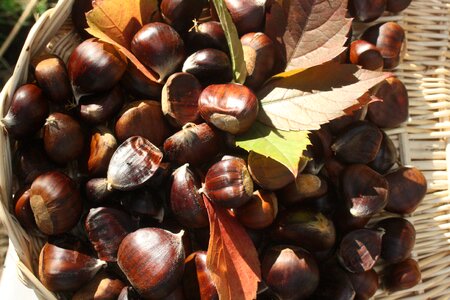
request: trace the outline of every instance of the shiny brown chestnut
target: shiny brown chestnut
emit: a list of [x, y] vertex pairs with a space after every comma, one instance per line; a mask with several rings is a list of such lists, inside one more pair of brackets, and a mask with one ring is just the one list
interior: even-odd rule
[[403, 57], [405, 46], [405, 33], [402, 27], [398, 24], [394, 22], [386, 22], [369, 27], [363, 34], [361, 37], [361, 39], [373, 44], [379, 49], [382, 56], [384, 60], [384, 68], [389, 70], [393, 69], [397, 67], [401, 61]]
[[188, 163], [193, 166], [198, 166], [206, 162], [219, 153], [222, 148], [224, 143], [222, 135], [220, 132], [206, 123], [203, 123], [198, 125], [194, 124], [188, 124], [179, 131], [164, 141], [164, 151], [170, 161], [175, 162], [181, 165], [182, 164]]
[[387, 0], [386, 10], [393, 13], [398, 13], [404, 10], [411, 4], [412, 0]]
[[172, 184], [170, 190], [170, 206], [176, 218], [180, 223], [189, 228], [198, 228], [207, 227], [209, 223], [208, 215], [206, 209], [201, 193], [200, 194], [201, 183], [199, 179], [193, 171], [189, 167], [187, 163], [174, 171], [172, 177]]
[[282, 188], [278, 193], [280, 197], [280, 202], [287, 206], [301, 203], [308, 199], [321, 197], [327, 193], [328, 189], [328, 185], [325, 180], [324, 180], [318, 176], [310, 174], [298, 174], [295, 181]]
[[242, 36], [240, 40], [242, 44], [245, 64], [246, 64], [247, 74], [245, 85], [255, 91], [270, 77], [274, 65], [275, 55], [275, 49], [272, 40], [265, 34], [261, 32], [251, 32]]
[[41, 175], [34, 180], [30, 189], [30, 204], [39, 230], [48, 235], [54, 235], [66, 232], [76, 225], [82, 213], [82, 200], [78, 189], [75, 182], [69, 177], [63, 173], [58, 171], [51, 171]]
[[194, 19], [198, 19], [203, 9], [203, 5], [202, 1], [196, 0], [162, 0], [160, 4], [160, 8], [162, 17], [166, 23], [170, 25], [182, 35], [187, 33], [188, 29], [192, 27]]
[[242, 206], [250, 200], [253, 193], [253, 182], [247, 168], [245, 161], [239, 158], [231, 157], [231, 158], [219, 161], [210, 167], [205, 177], [205, 181], [203, 189], [208, 198], [215, 203], [227, 208], [236, 208]]
[[331, 146], [332, 151], [333, 151], [338, 159], [345, 163], [354, 163], [365, 164], [375, 159], [378, 150], [379, 151], [382, 139], [382, 134], [379, 128], [367, 121], [357, 121], [348, 127], [345, 131], [338, 135], [335, 141]]
[[382, 237], [385, 232], [381, 230], [359, 229], [346, 234], [341, 241], [337, 254], [341, 265], [349, 271], [355, 273], [359, 273], [367, 271], [373, 268], [373, 267], [379, 258], [381, 253], [382, 243]]
[[171, 75], [167, 80], [162, 91], [161, 102], [163, 114], [173, 127], [181, 127], [188, 123], [200, 123], [201, 120], [198, 108], [198, 100], [203, 88], [198, 80], [191, 74], [183, 72], [179, 72]]
[[372, 298], [375, 294], [378, 289], [379, 285], [379, 277], [375, 270], [372, 269], [365, 272], [359, 273], [352, 273], [348, 272], [347, 274], [352, 284], [356, 294], [355, 296], [355, 300], [368, 300]]
[[142, 297], [147, 298], [163, 298], [169, 295], [178, 285], [181, 281], [184, 269], [184, 264], [185, 254], [182, 242], [182, 233], [174, 234], [168, 231], [157, 228], [142, 228], [126, 236], [120, 245], [118, 252], [118, 264], [130, 282]]
[[375, 95], [378, 98], [382, 100], [369, 104], [368, 108], [367, 117], [371, 122], [380, 127], [387, 128], [391, 128], [399, 126], [403, 122], [407, 121], [408, 117], [409, 104], [408, 93], [406, 88], [402, 81], [395, 77], [390, 77], [380, 84]]
[[29, 140], [24, 140], [19, 143], [15, 159], [16, 160], [15, 165], [17, 174], [26, 184], [30, 184], [41, 174], [56, 168], [54, 163], [50, 160], [45, 151], [44, 146], [42, 139], [33, 139]]
[[9, 135], [17, 139], [25, 138], [25, 137], [30, 136], [37, 132], [44, 124], [49, 112], [49, 107], [48, 102], [43, 93], [42, 89], [34, 84], [26, 84], [19, 87], [15, 92], [12, 98], [10, 107], [5, 117], [0, 121], [5, 127]]
[[394, 292], [411, 288], [415, 286], [420, 282], [422, 277], [419, 265], [415, 260], [409, 258], [401, 262], [388, 266], [384, 271], [384, 275], [382, 278], [383, 288], [390, 292]]
[[72, 97], [72, 92], [66, 67], [62, 59], [55, 55], [46, 55], [34, 59], [32, 63], [34, 67], [34, 75], [38, 84], [42, 89], [44, 93], [49, 99], [51, 101], [56, 104], [68, 104]]
[[207, 266], [207, 257], [205, 251], [197, 251], [189, 255], [185, 260], [185, 272], [183, 278], [183, 289], [186, 299], [214, 300], [218, 300], [219, 298], [216, 287], [213, 282], [212, 276]]
[[114, 152], [118, 146], [117, 142], [113, 134], [105, 127], [97, 127], [91, 137], [90, 148], [90, 153], [88, 161], [88, 172], [91, 177], [102, 177], [106, 176], [107, 171], [109, 163]]
[[73, 295], [72, 300], [83, 300], [87, 299], [100, 300], [116, 300], [125, 286], [125, 283], [119, 279], [113, 277], [106, 272], [99, 272], [96, 276], [80, 289]]
[[105, 178], [92, 178], [86, 182], [85, 189], [85, 193], [88, 200], [94, 203], [99, 203], [104, 202], [112, 198], [112, 197], [115, 193], [115, 190], [114, 190], [108, 186], [108, 180]]
[[[379, 50], [372, 44], [366, 41], [362, 40], [356, 40], [351, 43], [349, 50], [349, 58], [351, 63], [354, 64], [360, 65], [362, 68], [370, 70], [382, 70], [384, 65], [383, 58]], [[357, 0], [353, 2], [358, 2]]]
[[21, 189], [15, 193], [14, 198], [15, 205], [14, 206], [14, 214], [22, 227], [30, 233], [34, 232], [38, 232], [38, 229], [30, 203], [30, 193], [29, 186]]
[[182, 39], [178, 33], [170, 26], [166, 24], [158, 22], [154, 22], [145, 25], [136, 33], [131, 42], [131, 50], [136, 57], [147, 67], [156, 72], [159, 76], [159, 81], [162, 82], [174, 72], [175, 72], [182, 63], [185, 58], [184, 44]]
[[69, 115], [60, 113], [53, 113], [48, 117], [44, 127], [43, 137], [45, 150], [48, 156], [55, 162], [60, 164], [64, 164], [79, 157], [83, 151], [84, 143], [84, 135], [79, 122]]
[[188, 32], [187, 41], [188, 47], [192, 53], [202, 49], [211, 48], [217, 49], [227, 53], [229, 52], [228, 47], [227, 41], [222, 27], [220, 22], [214, 21], [207, 21], [209, 22], [202, 23], [197, 26], [194, 26], [193, 29]]
[[254, 93], [244, 85], [230, 83], [228, 84], [221, 84], [211, 85], [203, 90], [199, 98], [198, 108], [202, 118], [216, 127], [232, 134], [241, 134], [247, 131], [252, 125], [256, 119], [259, 109], [259, 102]]
[[125, 101], [125, 98], [120, 88], [116, 86], [111, 90], [107, 92], [100, 94], [83, 97], [80, 102], [78, 107], [77, 107], [79, 114], [81, 120], [91, 124], [98, 124], [103, 123], [108, 121], [117, 114], [122, 107]]
[[385, 232], [382, 239], [382, 245], [381, 258], [389, 264], [401, 262], [410, 256], [415, 244], [416, 232], [414, 226], [410, 222], [403, 218], [394, 217], [381, 220], [373, 228], [382, 228]]
[[[365, 113], [362, 108], [358, 110], [354, 111], [350, 114], [345, 115], [335, 119], [331, 120], [327, 127], [332, 134], [335, 135], [341, 134], [345, 129], [345, 128], [358, 121], [365, 117]], [[365, 93], [362, 97], [370, 97], [369, 93]]]
[[123, 88], [127, 91], [133, 96], [138, 99], [154, 99], [159, 100], [161, 97], [162, 84], [152, 81], [148, 78], [133, 64], [129, 64], [120, 82]]
[[82, 96], [97, 93], [106, 92], [115, 86], [119, 81], [126, 70], [127, 62], [117, 50], [110, 44], [102, 42], [97, 39], [92, 38], [84, 41], [73, 50], [68, 62], [68, 72], [74, 95], [77, 103]]
[[314, 293], [311, 298], [316, 300], [344, 300], [355, 299], [356, 294], [351, 282], [347, 274], [336, 261], [335, 259], [330, 259], [320, 265], [320, 280], [319, 285]]
[[364, 22], [369, 22], [374, 21], [380, 17], [385, 10], [386, 6], [386, 0], [349, 0], [349, 10], [352, 16], [354, 16], [358, 20]]
[[144, 187], [139, 189], [120, 193], [117, 197], [121, 204], [123, 208], [136, 218], [141, 219], [146, 219], [151, 218], [162, 222], [164, 214], [163, 201], [156, 192], [146, 187]]
[[402, 167], [384, 176], [389, 184], [389, 190], [388, 201], [385, 209], [388, 211], [401, 214], [408, 214], [415, 211], [425, 196], [427, 189], [427, 181], [422, 172], [414, 167]]
[[64, 237], [53, 240], [46, 243], [41, 250], [39, 258], [39, 279], [46, 288], [53, 292], [61, 292], [76, 291], [91, 280], [95, 276], [98, 271], [104, 267], [106, 263], [92, 256], [87, 253], [84, 246], [78, 241], [71, 237]]
[[153, 144], [157, 146], [162, 145], [165, 139], [170, 136], [171, 130], [163, 115], [161, 108], [161, 103], [154, 101], [146, 100], [148, 101], [136, 101], [128, 104], [123, 110], [115, 125], [115, 135], [119, 141], [123, 141], [133, 136], [140, 136], [147, 139]]
[[248, 228], [255, 229], [262, 229], [267, 227], [271, 225], [274, 221], [278, 213], [278, 202], [277, 197], [275, 193], [261, 190], [256, 190], [253, 194], [250, 200], [242, 206], [235, 209], [234, 210], [235, 215], [240, 222], [242, 224]]
[[368, 164], [372, 169], [381, 174], [384, 174], [391, 169], [394, 164], [398, 161], [398, 155], [397, 150], [394, 144], [390, 138], [386, 134], [383, 130], [382, 132], [383, 138], [381, 143], [380, 148], [374, 160]]
[[229, 11], [234, 24], [236, 25], [236, 28], [240, 36], [241, 35], [251, 32], [260, 32], [262, 29], [265, 16], [265, 10], [266, 0], [224, 0], [225, 4]]
[[193, 75], [205, 86], [212, 84], [227, 83], [232, 80], [232, 69], [230, 60], [225, 52], [211, 48], [206, 48], [198, 51], [190, 55], [183, 63], [182, 71]]
[[271, 39], [274, 45], [275, 55], [273, 73], [276, 74], [284, 71], [286, 67], [287, 57], [285, 45], [284, 40], [284, 35], [286, 31], [287, 21], [287, 13], [281, 3], [274, 1], [267, 1], [268, 6], [266, 6], [265, 21], [264, 33]]
[[262, 276], [265, 283], [279, 299], [306, 299], [313, 294], [319, 283], [319, 269], [313, 256], [307, 251], [299, 247], [283, 245], [279, 245], [270, 248], [266, 251], [262, 260], [261, 267]]

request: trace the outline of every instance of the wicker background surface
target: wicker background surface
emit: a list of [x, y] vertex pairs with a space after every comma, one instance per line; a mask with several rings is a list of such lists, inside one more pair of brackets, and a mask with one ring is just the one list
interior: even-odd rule
[[[410, 100], [410, 120], [401, 127], [387, 131], [399, 149], [402, 164], [415, 166], [423, 171], [428, 181], [429, 188], [427, 196], [416, 212], [407, 218], [415, 225], [417, 232], [416, 244], [413, 256], [419, 261], [423, 278], [422, 283], [412, 289], [388, 295], [379, 290], [375, 299], [450, 299], [450, 209], [448, 169], [450, 165], [450, 150], [448, 138], [450, 133], [450, 0], [413, 0], [411, 6], [399, 16], [386, 16], [376, 22], [391, 20], [399, 22], [407, 33], [407, 52], [404, 62], [395, 72], [408, 88]], [[43, 15], [32, 29], [22, 51], [13, 76], [5, 86], [0, 95], [0, 114], [4, 117], [9, 107], [11, 96], [17, 87], [27, 81], [29, 58], [43, 51], [48, 43], [47, 49], [61, 56], [66, 60], [79, 41], [75, 32], [71, 30], [70, 23], [65, 22], [69, 15], [73, 0], [60, 0], [57, 6]], [[54, 295], [47, 291], [30, 270], [36, 271], [38, 254], [43, 241], [31, 236], [24, 232], [17, 221], [11, 214], [10, 200], [13, 187], [13, 179], [11, 165], [11, 145], [4, 131], [0, 135], [0, 191], [1, 202], [0, 217], [4, 222], [12, 242], [21, 260], [18, 264], [21, 274], [21, 279], [28, 285], [34, 288], [38, 296], [44, 299], [54, 299]]]

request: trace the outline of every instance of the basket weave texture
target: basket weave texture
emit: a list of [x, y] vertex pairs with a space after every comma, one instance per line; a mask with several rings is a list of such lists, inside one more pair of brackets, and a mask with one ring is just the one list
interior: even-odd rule
[[[404, 61], [394, 72], [406, 85], [409, 93], [410, 117], [409, 121], [398, 128], [386, 130], [399, 150], [402, 165], [414, 165], [423, 171], [428, 181], [428, 192], [424, 200], [415, 213], [406, 217], [415, 225], [417, 236], [413, 257], [418, 260], [422, 273], [422, 282], [414, 288], [389, 295], [380, 290], [376, 295], [375, 299], [450, 299], [450, 204], [449, 191], [450, 183], [448, 173], [450, 161], [450, 0], [413, 0], [409, 8], [399, 15], [383, 17], [376, 22], [395, 21], [402, 25], [406, 32], [407, 42], [407, 49]], [[71, 8], [74, 0], [60, 0], [56, 7], [44, 13], [31, 30], [22, 50], [13, 75], [0, 93], [0, 115], [4, 116], [8, 110], [13, 93], [22, 84], [26, 83], [29, 72], [30, 58], [45, 51], [57, 54], [66, 61], [72, 50], [80, 41], [69, 20]], [[11, 198], [15, 185], [12, 169], [12, 162], [14, 144], [9, 140], [6, 131], [1, 131], [0, 137], [0, 217], [8, 231], [9, 237], [19, 257], [18, 267], [21, 280], [28, 286], [34, 289], [37, 296], [43, 299], [56, 299], [56, 296], [47, 290], [36, 277], [39, 252], [45, 240], [26, 234], [12, 213]], [[384, 214], [377, 217], [383, 217], [388, 214]]]

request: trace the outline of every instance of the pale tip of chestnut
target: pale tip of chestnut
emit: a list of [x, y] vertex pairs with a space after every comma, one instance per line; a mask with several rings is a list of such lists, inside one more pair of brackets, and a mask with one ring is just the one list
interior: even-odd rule
[[237, 134], [240, 130], [240, 124], [239, 120], [235, 117], [231, 115], [217, 113], [213, 113], [210, 117], [210, 119], [211, 123], [222, 130], [223, 130], [232, 134]]

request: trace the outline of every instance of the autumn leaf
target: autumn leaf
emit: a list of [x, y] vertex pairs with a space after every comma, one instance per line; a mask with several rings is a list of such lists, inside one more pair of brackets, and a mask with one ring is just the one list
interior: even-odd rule
[[287, 65], [285, 70], [287, 71], [300, 68], [304, 69], [324, 63], [334, 58], [346, 49], [344, 45], [347, 39], [347, 35], [351, 26], [352, 20], [345, 17], [347, 9], [347, 0], [285, 0], [277, 2], [281, 2], [287, 18], [286, 27], [283, 37], [286, 50]]
[[143, 25], [151, 20], [152, 16], [156, 14], [158, 10], [158, 4], [157, 0], [129, 0], [125, 1], [119, 0], [93, 0], [93, 9], [86, 14], [86, 17], [89, 28], [86, 29], [87, 32], [103, 41], [113, 45], [124, 55], [147, 77], [153, 81], [158, 81], [158, 77], [156, 73], [147, 69], [129, 50], [132, 39], [134, 35]]
[[371, 88], [391, 75], [387, 73], [365, 70], [355, 65], [347, 65], [329, 62], [298, 73], [294, 72], [292, 76], [273, 78], [258, 93], [262, 108], [258, 117], [259, 121], [268, 126], [287, 131], [292, 130], [314, 130], [319, 129], [321, 125], [341, 116], [345, 115], [345, 110], [359, 103], [358, 99]]
[[260, 263], [258, 258], [258, 254], [249, 236], [243, 227], [230, 213], [227, 209], [215, 205], [209, 201], [205, 195], [202, 195], [208, 212], [210, 227], [210, 236], [207, 254], [207, 267], [210, 271], [220, 299], [235, 300], [251, 300], [256, 299], [258, 284], [261, 279]]
[[231, 16], [223, 0], [212, 0], [212, 1], [217, 12], [218, 16], [226, 37], [230, 52], [231, 59], [233, 71], [234, 81], [237, 83], [244, 83], [247, 75], [246, 65], [244, 59], [243, 48], [237, 32], [237, 30], [231, 18]]
[[252, 151], [275, 160], [287, 167], [291, 171], [294, 176], [297, 176], [299, 162], [307, 146], [311, 144], [308, 136], [309, 132], [307, 131], [282, 131], [265, 125], [259, 122], [255, 122], [249, 131], [241, 135], [236, 136], [236, 145], [248, 151]]

